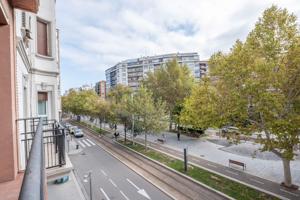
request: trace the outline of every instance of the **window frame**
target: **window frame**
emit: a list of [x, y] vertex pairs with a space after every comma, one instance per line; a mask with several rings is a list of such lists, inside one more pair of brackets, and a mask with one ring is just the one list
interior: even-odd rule
[[[48, 108], [49, 96], [49, 92], [45, 91], [38, 91], [37, 94], [37, 115], [40, 117], [47, 117], [48, 115]], [[46, 93], [47, 97], [47, 100], [45, 102], [45, 114], [40, 114], [39, 111], [39, 93]]]
[[[51, 34], [52, 26], [51, 22], [46, 20], [39, 17], [37, 17], [36, 20], [36, 54], [38, 57], [47, 58], [51, 58], [53, 57], [52, 48], [52, 36]], [[40, 54], [38, 51], [38, 22], [41, 22], [47, 25], [47, 31], [46, 29], [47, 35], [47, 55]]]

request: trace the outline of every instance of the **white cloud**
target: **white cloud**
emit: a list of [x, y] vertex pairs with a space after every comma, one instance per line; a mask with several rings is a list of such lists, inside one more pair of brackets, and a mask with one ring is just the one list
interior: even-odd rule
[[300, 17], [300, 0], [225, 0], [122, 0], [65, 0], [63, 1], [57, 1], [57, 19], [61, 34], [62, 59], [78, 69], [104, 72], [107, 68], [112, 66], [118, 62], [126, 59], [139, 57], [145, 55], [150, 55], [175, 52], [199, 52], [201, 59], [206, 59], [214, 52], [220, 50], [227, 51], [236, 39], [245, 39], [246, 35], [253, 27], [259, 16], [261, 16], [262, 11], [273, 4], [286, 8]]

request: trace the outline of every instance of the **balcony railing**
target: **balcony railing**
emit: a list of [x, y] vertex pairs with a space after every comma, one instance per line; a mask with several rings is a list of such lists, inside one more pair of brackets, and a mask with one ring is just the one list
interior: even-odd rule
[[20, 154], [21, 166], [26, 169], [25, 172], [21, 191], [19, 199], [44, 199], [44, 190], [43, 190], [45, 183], [44, 176], [45, 178], [45, 169], [64, 166], [66, 162], [65, 157], [65, 134], [64, 129], [57, 121], [53, 120], [48, 120], [45, 118], [26, 118], [17, 120], [18, 127], [20, 134]]
[[43, 140], [43, 119], [40, 119], [37, 124], [35, 129], [35, 125], [36, 119], [32, 119], [32, 128], [36, 130], [34, 134], [34, 136], [32, 136], [32, 142], [30, 146], [31, 148], [24, 176], [20, 194], [19, 197], [20, 200], [29, 200], [27, 199], [36, 200], [43, 200], [44, 198], [45, 177], [44, 164], [43, 147], [44, 149]]

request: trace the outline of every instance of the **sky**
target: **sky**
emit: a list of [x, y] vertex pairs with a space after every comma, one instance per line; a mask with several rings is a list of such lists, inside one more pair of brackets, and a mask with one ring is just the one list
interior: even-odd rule
[[79, 87], [84, 84], [94, 84], [98, 81], [105, 80], [105, 70], [121, 61], [128, 59], [170, 53], [198, 52], [201, 60], [207, 60], [215, 52], [220, 51], [227, 52], [237, 39], [244, 40], [253, 27], [264, 10], [274, 4], [282, 8], [286, 8], [300, 19], [300, 0], [58, 0], [56, 4], [57, 26], [60, 30], [61, 76], [62, 92], [70, 88]]

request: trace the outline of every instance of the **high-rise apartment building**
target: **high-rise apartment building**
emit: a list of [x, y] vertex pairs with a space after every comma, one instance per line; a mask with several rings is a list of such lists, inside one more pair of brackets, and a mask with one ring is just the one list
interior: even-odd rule
[[106, 90], [108, 91], [112, 88], [118, 84], [122, 84], [127, 85], [134, 90], [138, 88], [140, 83], [139, 83], [149, 71], [153, 71], [156, 68], [160, 66], [173, 59], [177, 60], [179, 64], [183, 65], [187, 65], [193, 74], [197, 81], [198, 80], [207, 73], [207, 62], [200, 62], [198, 53], [174, 53], [172, 54], [168, 54], [153, 56], [141, 57], [141, 58], [125, 60], [106, 70]]
[[98, 95], [102, 98], [105, 99], [106, 97], [106, 81], [102, 81], [104, 80], [97, 82], [95, 85], [95, 90]]

